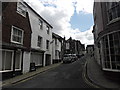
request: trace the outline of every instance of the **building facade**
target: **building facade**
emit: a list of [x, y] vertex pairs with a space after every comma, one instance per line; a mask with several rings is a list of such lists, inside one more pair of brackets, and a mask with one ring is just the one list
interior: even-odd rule
[[32, 31], [31, 46], [31, 55], [30, 59], [31, 57], [30, 63], [35, 63], [36, 68], [37, 67], [46, 66], [52, 64], [52, 43], [51, 45], [52, 39], [52, 29], [53, 27], [44, 19], [34, 10], [27, 4], [28, 8], [28, 10], [30, 21]]
[[54, 33], [52, 33], [52, 40], [54, 40], [50, 43], [52, 43], [52, 55], [53, 63], [57, 63], [61, 61], [62, 59], [62, 52], [63, 54], [62, 50], [63, 38], [60, 36]]
[[84, 54], [85, 50], [85, 48], [84, 44], [80, 44], [82, 43], [78, 40], [75, 40], [70, 37], [68, 40], [64, 40], [64, 54], [73, 54], [80, 55]]
[[2, 63], [0, 63], [2, 67], [0, 69], [0, 74], [1, 72], [3, 76], [3, 79], [12, 77], [29, 71], [29, 66], [27, 69], [27, 64], [25, 65], [24, 63], [28, 61], [29, 61], [30, 57], [31, 39], [31, 33], [32, 33], [30, 24], [29, 20], [29, 16], [27, 10], [26, 11], [27, 7], [24, 2], [2, 2], [2, 43], [0, 43], [1, 47], [2, 45], [2, 50], [0, 50], [2, 53]]
[[86, 49], [87, 55], [88, 55], [92, 57], [94, 56], [94, 45], [87, 45]]
[[120, 1], [118, 2], [95, 2], [94, 5], [94, 21], [95, 23], [93, 32], [95, 41], [95, 50], [97, 51], [96, 56], [96, 57], [99, 56], [99, 58], [97, 58], [98, 63], [101, 65], [102, 70], [107, 71], [116, 72], [120, 72]]

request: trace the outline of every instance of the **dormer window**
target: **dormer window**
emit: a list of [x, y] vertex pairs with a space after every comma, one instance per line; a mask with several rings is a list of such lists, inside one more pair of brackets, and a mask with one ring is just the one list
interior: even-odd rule
[[27, 8], [26, 5], [21, 2], [18, 2], [17, 5], [17, 12], [23, 16], [26, 17]]

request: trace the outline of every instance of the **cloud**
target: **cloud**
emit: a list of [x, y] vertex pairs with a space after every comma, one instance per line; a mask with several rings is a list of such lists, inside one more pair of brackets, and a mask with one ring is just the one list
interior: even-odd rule
[[88, 5], [90, 4], [88, 3], [92, 4], [90, 2], [91, 1], [87, 0], [88, 2], [86, 4], [86, 0], [29, 0], [25, 0], [30, 6], [46, 20], [53, 26], [53, 32], [54, 32], [58, 34], [63, 37], [69, 38], [70, 36], [75, 39], [80, 40], [81, 42], [85, 44], [89, 44], [93, 43], [92, 29], [91, 31], [91, 29], [84, 32], [82, 32], [78, 29], [72, 29], [71, 27], [70, 20], [73, 15], [74, 15], [74, 11], [76, 10], [78, 14], [80, 11], [84, 12], [84, 14], [88, 13], [92, 13], [92, 5]]
[[93, 13], [93, 4], [94, 0], [76, 0], [77, 4], [76, 5], [76, 12], [79, 13], [81, 11], [87, 14], [88, 13]]

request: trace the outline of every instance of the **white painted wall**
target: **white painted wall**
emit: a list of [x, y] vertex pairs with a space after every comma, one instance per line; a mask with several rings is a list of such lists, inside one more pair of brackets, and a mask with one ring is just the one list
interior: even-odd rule
[[[37, 16], [32, 10], [28, 8], [28, 10], [30, 21], [31, 26], [32, 30], [31, 46], [32, 48], [41, 50], [45, 51], [45, 54], [49, 54], [51, 55], [51, 61], [52, 59], [52, 44], [48, 44], [51, 46], [49, 46], [49, 50], [46, 49], [46, 40], [49, 40], [50, 43], [52, 40], [52, 31], [51, 27], [48, 35], [47, 32], [46, 27], [47, 23], [43, 22], [43, 29], [41, 30], [39, 25], [39, 21], [40, 17]], [[41, 36], [42, 38], [42, 47], [39, 47], [37, 46], [38, 36]], [[44, 64], [45, 62], [45, 55], [44, 56]], [[51, 63], [52, 65], [52, 60]]]
[[60, 59], [58, 55], [57, 57], [55, 54], [56, 49], [57, 50], [61, 52], [61, 50], [62, 46], [61, 48], [62, 44], [57, 38], [57, 41], [58, 45], [55, 44], [55, 38], [53, 38], [54, 42], [53, 40], [52, 47], [52, 57], [53, 55], [52, 59]]
[[25, 73], [29, 72], [30, 68], [30, 52], [28, 52], [24, 51], [23, 58], [23, 73]]

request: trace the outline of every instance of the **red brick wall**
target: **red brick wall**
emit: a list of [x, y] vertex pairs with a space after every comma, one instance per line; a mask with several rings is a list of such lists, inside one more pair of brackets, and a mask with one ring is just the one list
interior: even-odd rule
[[24, 30], [24, 31], [23, 46], [28, 48], [28, 50], [31, 46], [31, 34], [32, 30], [31, 32], [31, 27], [30, 25], [28, 13], [27, 12], [27, 16], [25, 17], [24, 17], [16, 12], [17, 10], [17, 2], [9, 2], [7, 5], [5, 1], [2, 5], [3, 7], [2, 16], [3, 14], [2, 25], [2, 38], [3, 42], [7, 43], [11, 43], [11, 31], [12, 25], [17, 27], [23, 30]]

